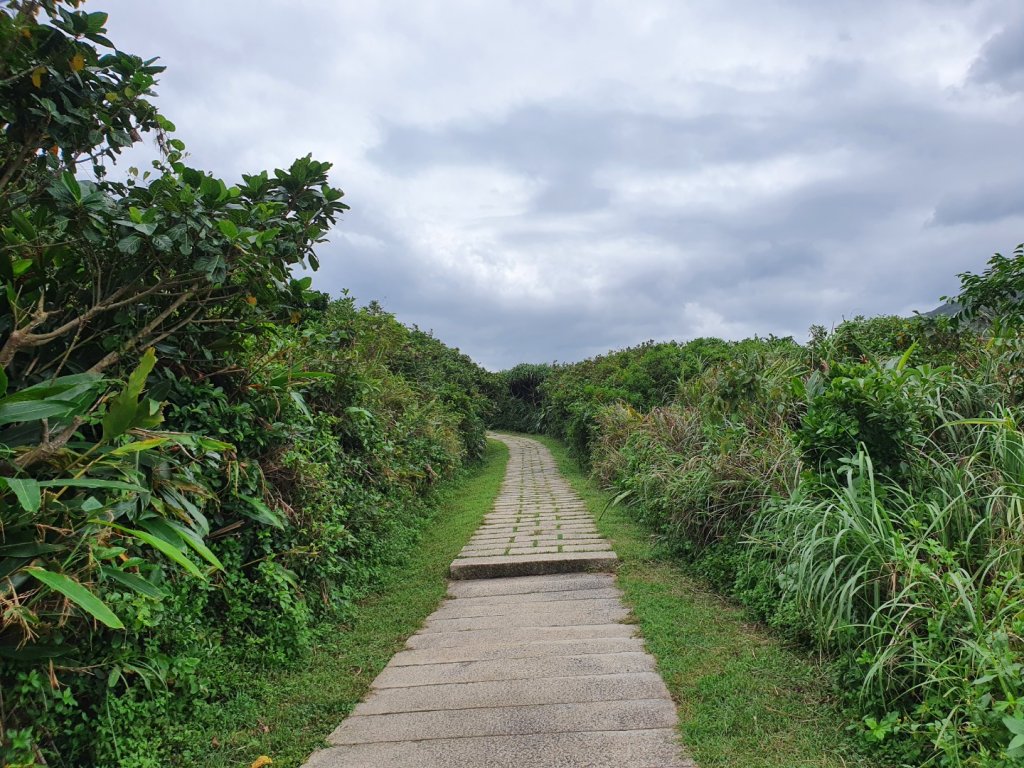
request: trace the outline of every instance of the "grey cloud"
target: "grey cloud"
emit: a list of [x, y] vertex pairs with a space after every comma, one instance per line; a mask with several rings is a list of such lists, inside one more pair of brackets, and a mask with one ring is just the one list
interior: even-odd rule
[[[804, 338], [811, 323], [833, 324], [845, 316], [926, 310], [957, 287], [956, 273], [981, 267], [987, 254], [1021, 241], [1024, 179], [1012, 176], [1024, 132], [1024, 103], [1012, 94], [1024, 88], [1024, 17], [1006, 24], [1016, 0], [942, 0], [880, 5], [876, 22], [864, 24], [861, 2], [782, 1], [770, 19], [785, 18], [786, 28], [762, 31], [793, 40], [792, 60], [775, 62], [722, 45], [694, 76], [664, 49], [664, 72], [641, 68], [615, 76], [592, 74], [588, 65], [608, 55], [597, 40], [603, 17], [629, 11], [610, 4], [542, 18], [566, 47], [582, 46], [579, 58], [560, 59], [551, 74], [573, 74], [560, 91], [526, 79], [510, 84], [508, 65], [460, 60], [460, 44], [477, 36], [453, 2], [415, 4], [443, 28], [442, 37], [419, 36], [395, 4], [388, 13], [344, 11], [330, 2], [266, 3], [254, 14], [241, 2], [104, 0], [113, 9], [111, 37], [128, 49], [164, 59], [161, 105], [195, 154], [196, 164], [226, 175], [282, 163], [308, 151], [337, 163], [337, 180], [353, 207], [322, 252], [315, 286], [335, 294], [346, 287], [363, 303], [375, 298], [402, 320], [430, 330], [493, 369], [528, 361], [572, 360], [638, 342], [718, 333], [729, 336], [773, 333]], [[740, 33], [764, 7], [753, 0], [708, 5]], [[965, 71], [950, 75], [943, 45], [963, 39]], [[898, 43], [882, 17], [890, 12], [937, 22], [900, 27]], [[700, 31], [678, 30], [679, 49], [701, 42]], [[509, 277], [522, 262], [538, 272], [533, 283]], [[524, 42], [511, 34], [487, 44], [513, 51]], [[627, 64], [633, 42], [625, 31], [615, 39]], [[499, 19], [513, 7], [497, 0], [487, 10]], [[488, 90], [473, 90], [468, 83], [479, 68]], [[341, 68], [334, 55], [347, 49], [360, 52]], [[405, 109], [425, 91], [430, 108]], [[417, 63], [430, 64], [431, 78], [418, 79]], [[413, 63], [382, 78], [390, 62]], [[818, 48], [816, 34], [843, 42]], [[958, 31], [943, 39], [940, 26]]]
[[1019, 18], [1007, 24], [1003, 29], [988, 40], [969, 70], [969, 79], [977, 83], [998, 85], [1008, 91], [1024, 92], [1024, 13]]
[[1024, 176], [1007, 182], [982, 186], [963, 192], [957, 192], [941, 200], [935, 209], [930, 224], [941, 225], [972, 224], [997, 221], [1014, 216], [1024, 216]]

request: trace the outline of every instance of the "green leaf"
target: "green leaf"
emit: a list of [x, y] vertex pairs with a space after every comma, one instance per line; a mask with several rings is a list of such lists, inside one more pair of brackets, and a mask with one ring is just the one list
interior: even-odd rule
[[1, 403], [7, 403], [45, 400], [50, 399], [70, 402], [80, 393], [96, 388], [103, 380], [98, 374], [84, 373], [59, 377], [51, 381], [38, 384], [22, 389], [6, 397]]
[[100, 622], [113, 629], [123, 629], [124, 625], [118, 617], [97, 597], [82, 585], [62, 574], [51, 572], [39, 567], [29, 567], [24, 569], [43, 584], [60, 593]]
[[224, 566], [216, 556], [207, 546], [200, 535], [194, 531], [179, 523], [168, 521], [168, 525], [178, 534], [181, 539], [206, 561], [219, 570], [224, 570]]
[[119, 456], [129, 454], [144, 452], [165, 444], [170, 440], [166, 437], [155, 437], [139, 441], [135, 441], [110, 451], [110, 456]]
[[109, 480], [94, 478], [62, 478], [39, 481], [36, 483], [41, 487], [70, 487], [132, 491], [138, 493], [148, 493], [149, 489], [139, 485], [121, 481]]
[[313, 421], [313, 416], [301, 393], [295, 390], [291, 390], [289, 393], [292, 400], [307, 419], [311, 422]]
[[234, 451], [234, 445], [230, 443], [202, 436], [196, 436], [196, 444], [200, 447], [207, 451], [218, 452]]
[[194, 576], [201, 578], [205, 577], [202, 571], [177, 548], [173, 545], [156, 536], [140, 530], [128, 528], [108, 521], [96, 520], [95, 522], [114, 528], [134, 537], [156, 549]]
[[1003, 723], [1010, 732], [1020, 736], [1024, 736], [1024, 718], [1012, 717], [1008, 716], [1003, 718]]
[[[139, 398], [146, 381], [156, 362], [155, 351], [150, 347], [143, 355], [139, 363], [130, 375], [125, 389], [110, 400], [107, 412], [102, 421], [103, 431], [103, 441], [107, 442], [123, 434], [133, 426], [139, 414]], [[145, 417], [150, 416], [148, 412], [141, 415]]]
[[86, 14], [86, 27], [89, 33], [95, 34], [103, 31], [109, 15], [103, 12], [92, 12]]
[[136, 411], [136, 416], [131, 426], [144, 429], [152, 429], [158, 426], [163, 422], [162, 403], [151, 399], [145, 399], [139, 405]]
[[261, 500], [244, 494], [239, 494], [238, 497], [249, 505], [249, 509], [243, 508], [239, 510], [243, 515], [259, 522], [273, 526], [281, 529], [285, 528], [285, 520], [279, 513], [273, 510]]
[[231, 239], [237, 238], [239, 231], [236, 225], [231, 220], [223, 219], [217, 221], [217, 225], [222, 234]]
[[54, 658], [65, 655], [72, 651], [72, 647], [67, 645], [39, 644], [34, 644], [18, 647], [12, 645], [0, 644], [0, 657], [12, 659], [23, 662]]
[[28, 218], [18, 211], [11, 211], [10, 214], [12, 222], [19, 233], [28, 240], [32, 240], [36, 238], [37, 234], [34, 227]]
[[64, 171], [61, 177], [61, 183], [75, 201], [76, 202], [80, 202], [82, 198], [81, 189], [79, 183], [73, 174], [68, 171]]
[[31, 512], [35, 512], [40, 508], [41, 500], [41, 496], [40, 487], [37, 481], [26, 478], [0, 478], [0, 482], [6, 485], [10, 490], [14, 492], [22, 508], [26, 511]]
[[38, 401], [28, 401], [0, 402], [0, 424], [35, 421], [47, 418], [62, 418], [72, 415], [76, 409], [76, 404], [58, 400], [40, 400]]
[[4, 370], [0, 367], [0, 397], [6, 394], [7, 389], [8, 385], [8, 378]]
[[149, 375], [155, 366], [156, 358], [154, 349], [151, 347], [146, 350], [134, 371], [130, 374], [127, 387], [126, 392], [136, 399], [140, 396]]
[[0, 545], [0, 557], [25, 558], [33, 558], [45, 554], [51, 554], [55, 552], [66, 550], [66, 546], [61, 545], [36, 542], [25, 542], [23, 543], [15, 543]]
[[100, 570], [104, 577], [117, 582], [127, 588], [151, 598], [156, 599], [162, 599], [166, 596], [166, 592], [142, 577], [135, 574], [128, 573], [108, 566], [101, 566]]
[[136, 234], [132, 234], [125, 237], [118, 242], [117, 245], [118, 250], [126, 255], [135, 255], [139, 250], [143, 241], [140, 236]]

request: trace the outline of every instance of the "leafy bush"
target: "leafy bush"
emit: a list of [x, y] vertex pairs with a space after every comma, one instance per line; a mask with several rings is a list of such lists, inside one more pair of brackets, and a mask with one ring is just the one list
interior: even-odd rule
[[796, 436], [808, 460], [823, 472], [834, 472], [862, 446], [866, 447], [881, 472], [895, 478], [904, 476], [910, 469], [908, 465], [926, 441], [933, 428], [937, 411], [936, 395], [948, 370], [905, 366], [906, 357], [885, 365], [837, 364], [832, 367], [827, 382], [819, 384], [819, 390], [813, 394]]

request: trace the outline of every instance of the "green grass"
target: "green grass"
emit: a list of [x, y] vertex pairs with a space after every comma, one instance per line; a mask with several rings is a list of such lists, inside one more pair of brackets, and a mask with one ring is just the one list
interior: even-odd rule
[[261, 754], [271, 757], [275, 768], [301, 765], [310, 752], [324, 745], [324, 739], [364, 696], [374, 678], [438, 604], [445, 594], [448, 566], [491, 507], [500, 487], [509, 455], [506, 446], [489, 440], [483, 464], [439, 492], [436, 510], [410, 557], [388, 573], [376, 594], [360, 603], [349, 625], [321, 627], [314, 652], [300, 667], [281, 670], [245, 670], [245, 676], [237, 681], [238, 695], [201, 714], [198, 722], [188, 724], [176, 735], [178, 741], [189, 740], [188, 765], [222, 768], [248, 766]]
[[582, 473], [563, 445], [549, 438], [532, 436], [545, 444], [553, 453], [561, 471], [597, 517], [600, 532], [610, 539], [621, 561], [617, 579], [661, 673], [679, 707], [681, 732], [684, 743], [700, 767], [784, 768], [870, 766], [875, 764], [860, 756], [845, 726], [848, 722], [830, 696], [829, 684], [823, 669], [807, 656], [787, 648], [766, 630], [746, 621], [741, 610], [685, 574], [658, 551], [650, 534], [620, 507], [606, 508], [611, 498]]

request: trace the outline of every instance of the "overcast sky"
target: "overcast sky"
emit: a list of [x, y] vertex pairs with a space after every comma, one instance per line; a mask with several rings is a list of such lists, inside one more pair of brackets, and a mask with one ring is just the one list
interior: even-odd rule
[[421, 326], [493, 370], [522, 362], [571, 361], [638, 342], [703, 336], [792, 335], [803, 341], [811, 323], [834, 324], [846, 316], [928, 310], [958, 287], [957, 272], [980, 269], [993, 251], [1007, 252], [1024, 239], [1024, 4], [1019, 0], [687, 0], [360, 1], [336, 0], [89, 0], [85, 9], [110, 11], [109, 35], [123, 50], [163, 60], [158, 102], [192, 152], [191, 163], [226, 177], [284, 165], [307, 152], [334, 164], [333, 179], [352, 207], [323, 249], [315, 287], [336, 294], [346, 287], [363, 304], [375, 298], [404, 322]]

